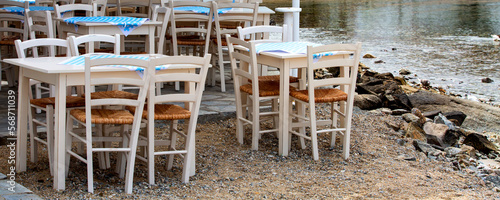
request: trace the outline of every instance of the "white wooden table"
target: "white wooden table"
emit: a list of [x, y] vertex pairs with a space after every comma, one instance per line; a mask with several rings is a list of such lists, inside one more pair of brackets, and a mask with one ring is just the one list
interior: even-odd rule
[[[58, 64], [70, 59], [70, 57], [44, 57], [42, 58], [6, 59], [2, 61], [19, 67], [18, 108], [17, 138], [16, 159], [16, 168], [17, 172], [21, 172], [26, 171], [27, 155], [28, 120], [29, 104], [29, 98], [28, 94], [30, 90], [29, 80], [32, 79], [55, 85], [55, 113], [54, 167], [54, 188], [58, 190], [65, 190], [65, 141], [66, 119], [66, 88], [69, 86], [84, 85], [84, 66], [70, 65], [66, 65]], [[119, 73], [126, 77], [138, 77], [138, 73], [125, 68], [113, 67], [100, 67], [94, 69], [98, 72], [102, 72], [102, 76], [106, 77], [107, 73]], [[185, 88], [186, 92], [194, 91], [194, 84], [190, 84], [190, 87]], [[174, 72], [175, 69], [160, 70], [164, 73]], [[156, 88], [149, 88], [154, 90]], [[194, 168], [191, 175], [193, 175]]]
[[[306, 70], [301, 70], [307, 66], [307, 54], [288, 53], [280, 52], [260, 52], [257, 56], [257, 63], [278, 68], [280, 71], [280, 83], [279, 106], [279, 154], [283, 156], [288, 156], [289, 147], [288, 140], [289, 136], [288, 132], [289, 128], [289, 88], [290, 84], [289, 79], [290, 69], [299, 69], [299, 89], [305, 89], [306, 85], [305, 78], [305, 74]], [[338, 51], [339, 55], [331, 56], [326, 56], [320, 59], [334, 59], [345, 55]], [[247, 49], [240, 46], [233, 47], [243, 53], [248, 52]]]
[[[77, 22], [78, 27], [77, 31], [75, 28], [75, 24], [69, 24], [63, 21], [63, 19], [57, 19], [60, 25], [56, 28], [62, 30], [60, 38], [67, 38], [67, 33], [72, 33], [80, 35], [97, 34], [115, 35], [116, 34], [124, 35], [122, 31], [118, 27], [118, 26], [107, 23], [85, 22]], [[155, 53], [155, 27], [162, 25], [162, 22], [156, 22], [148, 21], [143, 24], [132, 31], [129, 35], [145, 35], [148, 37], [148, 41], [146, 43], [146, 49], [148, 53]], [[123, 51], [124, 45], [121, 45], [122, 47], [121, 51]]]

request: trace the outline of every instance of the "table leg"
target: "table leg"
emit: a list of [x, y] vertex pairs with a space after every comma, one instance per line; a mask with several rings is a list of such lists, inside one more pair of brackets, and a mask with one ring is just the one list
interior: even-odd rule
[[280, 79], [281, 85], [280, 83], [279, 108], [280, 112], [279, 113], [279, 136], [280, 134], [279, 143], [279, 154], [283, 156], [288, 156], [288, 143], [289, 133], [288, 129], [289, 123], [288, 125], [289, 119], [289, 75], [290, 69], [289, 62], [283, 61], [283, 67], [281, 72]]
[[149, 31], [148, 34], [149, 32], [148, 38], [149, 42], [146, 45], [146, 47], [149, 47], [148, 53], [151, 54], [157, 53], [155, 51], [155, 26], [152, 25], [148, 27]]
[[55, 143], [54, 150], [55, 154], [54, 161], [55, 165], [54, 166], [54, 188], [57, 190], [65, 190], [65, 171], [66, 167], [65, 156], [65, 141], [66, 121], [65, 123], [66, 115], [66, 75], [59, 75], [56, 84], [55, 113]]
[[17, 133], [17, 137], [16, 160], [16, 166], [17, 172], [21, 172], [26, 171], [27, 147], [27, 135], [28, 131], [27, 126], [28, 122], [27, 120], [28, 116], [27, 115], [29, 111], [29, 90], [30, 92], [29, 83], [29, 78], [23, 76], [24, 72], [23, 68], [19, 68], [19, 75], [18, 98], [18, 110], [17, 117], [18, 115]]

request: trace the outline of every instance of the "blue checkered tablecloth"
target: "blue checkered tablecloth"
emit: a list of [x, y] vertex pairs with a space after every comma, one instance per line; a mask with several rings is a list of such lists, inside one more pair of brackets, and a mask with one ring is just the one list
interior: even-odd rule
[[[93, 54], [95, 55], [90, 55], [90, 60], [105, 58], [130, 58], [144, 60], [149, 60], [149, 57], [150, 58], [148, 54], [140, 55], [124, 55], [104, 54]], [[80, 56], [74, 57], [69, 60], [60, 63], [58, 64], [67, 65], [85, 66], [85, 56], [81, 55], [83, 56]], [[125, 65], [112, 65], [108, 67], [115, 67], [126, 68], [132, 71], [136, 71], [141, 77], [143, 74], [143, 69], [137, 67]], [[156, 70], [159, 70], [168, 69], [169, 65], [164, 65], [160, 66], [156, 66]]]
[[[307, 47], [310, 46], [321, 46], [322, 44], [313, 43], [309, 42], [283, 42], [281, 43], [264, 43], [256, 44], [256, 53], [258, 54], [262, 52], [278, 52], [296, 54], [307, 54]], [[322, 53], [313, 55], [313, 59], [318, 59], [324, 56], [328, 56], [335, 55], [338, 53], [336, 52], [324, 52], [326, 53]]]
[[11, 1], [20, 2], [24, 2], [28, 1], [30, 5], [31, 4], [34, 4], [35, 2], [35, 0], [8, 0]]
[[[210, 8], [203, 7], [197, 6], [188, 6], [186, 7], [178, 7], [174, 8], [174, 11], [191, 11], [191, 12], [207, 14], [210, 12]], [[223, 14], [228, 12], [233, 8], [220, 8], [222, 9], [218, 9], [218, 14]]]
[[[8, 12], [15, 13], [22, 15], [24, 15], [25, 9], [22, 7], [3, 7], [5, 8], [0, 8], [2, 10], [4, 10]], [[32, 11], [53, 11], [54, 9], [53, 7], [37, 6], [31, 6], [28, 8]]]
[[71, 24], [75, 24], [75, 29], [79, 28], [78, 27], [75, 23], [82, 22], [90, 22], [107, 23], [118, 26], [118, 27], [123, 33], [126, 36], [135, 29], [139, 27], [144, 23], [150, 19], [146, 18], [142, 18], [126, 17], [104, 16], [100, 16], [96, 17], [73, 17], [65, 19], [64, 20], [66, 23]]

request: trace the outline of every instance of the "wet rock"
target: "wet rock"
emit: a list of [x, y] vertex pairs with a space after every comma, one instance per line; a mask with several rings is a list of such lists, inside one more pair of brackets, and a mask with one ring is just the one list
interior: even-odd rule
[[375, 64], [378, 64], [385, 63], [385, 62], [381, 60], [374, 61]]
[[405, 121], [410, 123], [411, 122], [418, 123], [420, 119], [419, 117], [411, 113], [406, 113], [402, 115], [402, 117]]
[[467, 135], [463, 142], [465, 144], [469, 145], [473, 147], [479, 151], [487, 154], [492, 151], [497, 151], [497, 149], [495, 145], [490, 141], [488, 140], [486, 136], [481, 135], [477, 133], [469, 133], [471, 134]]
[[455, 120], [457, 121], [453, 121], [457, 123], [456, 125], [460, 127], [466, 118], [468, 116], [464, 113], [460, 111], [453, 111], [451, 112], [447, 112], [442, 114], [447, 118], [447, 119], [451, 121], [451, 120]]
[[493, 80], [487, 77], [485, 78], [484, 78], [481, 80], [483, 84], [484, 83], [490, 83], [495, 82]]
[[431, 155], [439, 154], [440, 152], [440, 150], [434, 148], [430, 145], [426, 143], [419, 140], [414, 140], [413, 143], [413, 145], [417, 151], [420, 151], [428, 155], [430, 154]]
[[431, 83], [430, 82], [429, 80], [425, 79], [421, 79], [420, 82], [421, 83], [423, 87], [429, 87]]
[[426, 138], [424, 130], [416, 123], [412, 122], [410, 122], [407, 127], [405, 131], [406, 131], [405, 136], [407, 138], [412, 138], [418, 140], [420, 140], [424, 142], [427, 142], [427, 138]]
[[428, 104], [437, 105], [449, 105], [450, 101], [449, 97], [443, 96], [445, 95], [436, 94], [423, 90], [419, 90], [419, 91], [411, 95], [409, 95], [409, 98], [411, 102], [414, 107], [418, 107], [421, 105], [430, 105]]
[[368, 53], [364, 55], [363, 58], [377, 58], [373, 55]]
[[402, 76], [395, 76], [394, 79], [398, 81], [400, 84], [401, 85], [407, 85], [406, 79]]
[[[443, 147], [447, 147], [452, 146], [456, 144], [459, 138], [457, 134], [447, 126], [443, 124], [438, 124], [430, 122], [428, 122], [424, 124], [423, 129], [424, 130], [426, 134], [434, 136], [437, 138], [437, 143], [431, 143], [434, 144], [439, 145]], [[430, 143], [432, 142], [428, 140], [429, 144]]]
[[377, 95], [367, 94], [359, 94], [354, 97], [354, 106], [356, 106], [364, 110], [371, 110], [379, 108], [382, 106], [382, 101]]
[[400, 75], [408, 75], [412, 73], [407, 69], [403, 68], [404, 69], [400, 69], [399, 72]]

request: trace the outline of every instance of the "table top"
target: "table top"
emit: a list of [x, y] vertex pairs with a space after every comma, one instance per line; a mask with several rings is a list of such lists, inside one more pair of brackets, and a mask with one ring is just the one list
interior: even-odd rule
[[[77, 25], [88, 26], [106, 26], [113, 25], [109, 23], [95, 22], [78, 22], [74, 23]], [[147, 21], [142, 24], [143, 25], [160, 25], [164, 22], [158, 21]], [[67, 23], [63, 21], [65, 20], [63, 19], [55, 19], [58, 21], [64, 22], [65, 24]]]

